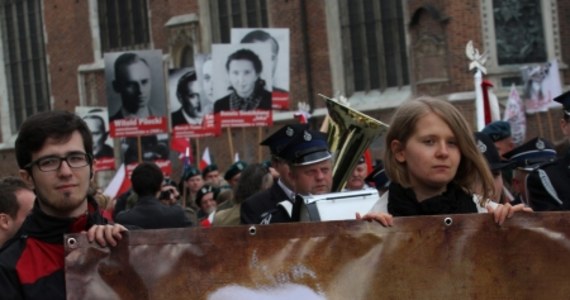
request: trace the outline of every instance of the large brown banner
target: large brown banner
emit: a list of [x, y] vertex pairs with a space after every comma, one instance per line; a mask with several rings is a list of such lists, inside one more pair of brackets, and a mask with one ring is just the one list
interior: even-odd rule
[[361, 221], [331, 222], [232, 227], [130, 231], [116, 248], [110, 249], [88, 243], [84, 235], [66, 236], [66, 257], [65, 262], [68, 299], [474, 299], [561, 299], [570, 296], [570, 239], [569, 213], [535, 213], [517, 215], [502, 226], [495, 225], [490, 214], [397, 218], [393, 227], [385, 228], [378, 224]]

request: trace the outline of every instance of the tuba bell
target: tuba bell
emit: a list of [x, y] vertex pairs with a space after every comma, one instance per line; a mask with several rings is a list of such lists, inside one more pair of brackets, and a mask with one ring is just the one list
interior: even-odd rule
[[343, 189], [355, 166], [360, 157], [376, 137], [385, 133], [388, 129], [388, 125], [369, 116], [346, 106], [335, 99], [320, 94], [318, 95], [325, 99], [328, 112], [328, 116], [326, 122], [328, 122], [327, 135], [327, 140], [330, 150], [334, 155], [332, 192], [338, 192]]

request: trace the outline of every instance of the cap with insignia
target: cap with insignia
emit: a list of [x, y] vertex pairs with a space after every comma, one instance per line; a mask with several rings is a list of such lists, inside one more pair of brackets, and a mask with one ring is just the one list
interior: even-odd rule
[[482, 132], [476, 132], [474, 133], [476, 145], [479, 151], [483, 154], [487, 161], [490, 167], [491, 171], [497, 171], [505, 168], [511, 166], [514, 162], [502, 160], [494, 143], [488, 135]]
[[307, 125], [303, 124], [294, 124], [290, 125], [285, 125], [259, 144], [263, 146], [268, 146], [272, 155], [277, 155], [283, 148], [285, 146], [289, 143], [294, 136], [302, 132], [307, 129]]
[[361, 164], [366, 163], [366, 161], [364, 155], [361, 155], [357, 163], [357, 164]]
[[307, 165], [317, 163], [332, 158], [331, 154], [328, 149], [326, 137], [323, 133], [316, 131], [306, 129], [293, 137], [293, 138], [277, 155], [281, 157], [291, 164], [300, 166], [303, 165]]
[[215, 164], [211, 164], [207, 166], [202, 170], [202, 176], [205, 177], [207, 176], [207, 174], [213, 171], [217, 171], [218, 169], [217, 165]]
[[556, 159], [557, 154], [555, 150], [553, 145], [548, 141], [544, 139], [538, 137], [533, 139], [532, 139], [510, 151], [505, 153], [504, 157], [508, 159], [514, 163], [516, 167], [523, 168], [531, 168], [536, 165]]
[[197, 168], [193, 166], [190, 166], [186, 168], [185, 169], [182, 176], [182, 180], [187, 180], [192, 177], [200, 175], [201, 177], [201, 173]]
[[209, 193], [213, 193], [213, 198], [216, 199], [220, 191], [219, 189], [210, 185], [207, 184], [203, 186], [197, 192], [195, 201], [198, 206], [201, 206], [201, 202], [203, 197], [207, 194]]
[[506, 138], [511, 137], [511, 127], [509, 123], [505, 121], [494, 121], [483, 128], [482, 132], [490, 137], [493, 142], [496, 142], [502, 140]]
[[568, 91], [554, 98], [553, 100], [563, 105], [563, 109], [566, 116], [569, 117], [570, 117], [570, 91]]
[[228, 181], [234, 177], [236, 175], [240, 173], [247, 167], [247, 163], [246, 163], [242, 161], [238, 161], [238, 162], [233, 163], [230, 167], [226, 172], [224, 176], [224, 178], [227, 182]]
[[389, 185], [390, 181], [386, 174], [384, 167], [381, 165], [377, 167], [365, 178], [365, 182], [369, 183], [373, 183], [377, 190], [378, 189], [385, 189]]

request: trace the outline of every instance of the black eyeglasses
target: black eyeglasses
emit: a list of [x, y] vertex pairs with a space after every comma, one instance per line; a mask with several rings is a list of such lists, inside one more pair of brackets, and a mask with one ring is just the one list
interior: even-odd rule
[[61, 167], [61, 163], [65, 160], [70, 168], [81, 168], [86, 166], [90, 164], [91, 160], [91, 155], [86, 153], [77, 152], [71, 153], [64, 157], [55, 156], [51, 156], [43, 157], [31, 162], [26, 166], [26, 170], [32, 167], [36, 164], [39, 170], [45, 172], [56, 171]]

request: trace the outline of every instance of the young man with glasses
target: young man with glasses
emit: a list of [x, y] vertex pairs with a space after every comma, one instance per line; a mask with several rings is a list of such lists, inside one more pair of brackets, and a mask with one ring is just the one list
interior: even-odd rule
[[88, 193], [89, 183], [93, 173], [93, 141], [88, 128], [83, 120], [74, 114], [60, 111], [38, 113], [27, 119], [22, 125], [16, 142], [15, 149], [20, 175], [36, 192], [36, 201], [32, 210], [14, 239], [3, 251], [0, 256], [0, 290], [4, 299], [65, 299], [64, 258], [64, 234], [86, 231], [89, 242], [97, 241], [103, 247], [107, 245], [115, 246], [125, 228], [119, 224], [109, 225], [101, 215], [96, 202]]

